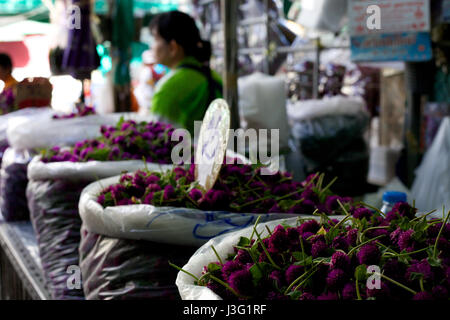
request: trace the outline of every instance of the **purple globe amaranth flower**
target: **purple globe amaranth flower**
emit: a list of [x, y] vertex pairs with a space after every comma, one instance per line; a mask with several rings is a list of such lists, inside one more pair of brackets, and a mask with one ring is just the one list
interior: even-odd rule
[[285, 284], [286, 283], [285, 278], [282, 272], [278, 270], [273, 270], [269, 275], [269, 279], [273, 281], [278, 289], [282, 288]]
[[342, 296], [343, 300], [355, 300], [357, 297], [356, 287], [354, 282], [350, 282], [345, 284], [342, 290]]
[[[450, 258], [450, 241], [442, 237], [438, 238], [437, 249], [441, 252], [439, 256], [441, 258]], [[431, 245], [434, 245], [436, 240], [437, 239], [433, 239]]]
[[394, 206], [390, 212], [386, 215], [386, 219], [390, 222], [400, 217], [406, 217], [411, 219], [414, 218], [417, 210], [409, 205], [407, 202], [399, 202], [394, 205]]
[[414, 260], [411, 262], [411, 266], [407, 269], [406, 274], [406, 279], [410, 281], [414, 281], [411, 279], [413, 273], [417, 273], [422, 274], [425, 281], [434, 279], [434, 274], [430, 265], [426, 258], [420, 261]]
[[348, 278], [344, 270], [340, 269], [332, 269], [328, 274], [326, 280], [328, 288], [333, 291], [337, 291], [337, 290], [341, 289], [348, 279]]
[[[430, 226], [427, 231], [428, 236], [432, 238], [436, 238], [438, 235], [442, 227], [442, 222]], [[450, 239], [450, 223], [447, 223], [443, 229], [441, 236], [447, 239]]]
[[290, 284], [299, 277], [304, 274], [304, 268], [303, 266], [295, 265], [290, 265], [285, 272], [285, 278], [288, 284]]
[[289, 248], [289, 240], [287, 234], [287, 232], [282, 225], [278, 225], [274, 230], [271, 235], [269, 239], [269, 251], [272, 252], [283, 252]]
[[340, 250], [347, 251], [349, 247], [348, 240], [346, 236], [336, 236], [332, 241], [332, 248], [336, 250]]
[[192, 189], [189, 193], [189, 196], [192, 200], [197, 201], [201, 199], [203, 195], [201, 191], [198, 189], [194, 189], [196, 188]]
[[369, 297], [375, 298], [378, 300], [386, 300], [391, 298], [391, 291], [388, 285], [382, 281], [381, 280], [380, 287], [381, 288], [366, 288], [366, 293], [368, 298]]
[[403, 263], [399, 262], [398, 259], [394, 258], [394, 259], [387, 260], [383, 266], [383, 271], [386, 276], [397, 281], [403, 280], [405, 275], [406, 267]]
[[291, 184], [287, 183], [281, 183], [283, 184], [276, 185], [273, 187], [272, 192], [274, 195], [281, 196], [286, 195], [294, 191]]
[[254, 289], [251, 272], [246, 269], [241, 269], [243, 270], [236, 271], [231, 274], [228, 278], [228, 283], [232, 289], [233, 289], [240, 294], [248, 296], [250, 296], [254, 293]]
[[130, 129], [131, 123], [129, 122], [124, 122], [122, 125], [120, 130], [124, 131], [128, 129], [129, 127]]
[[132, 200], [130, 199], [122, 199], [117, 202], [117, 206], [128, 205], [133, 204]]
[[157, 183], [161, 179], [157, 176], [153, 174], [149, 176], [145, 179], [145, 183], [148, 185], [150, 184]]
[[361, 247], [358, 252], [357, 255], [358, 260], [360, 264], [371, 265], [376, 265], [380, 262], [381, 254], [379, 248], [374, 244], [372, 242]]
[[319, 198], [316, 192], [313, 191], [312, 188], [306, 188], [301, 194], [301, 198], [308, 200], [314, 203], [315, 203], [319, 202]]
[[364, 218], [369, 221], [371, 218], [373, 214], [374, 213], [370, 210], [366, 208], [362, 207], [363, 208], [357, 208], [353, 210], [352, 216], [357, 219], [362, 219]]
[[228, 280], [229, 276], [234, 272], [243, 269], [243, 266], [238, 262], [234, 260], [230, 260], [232, 261], [228, 261], [223, 265], [222, 270], [223, 279]]
[[105, 200], [105, 196], [104, 194], [100, 194], [97, 199], [97, 202], [101, 204], [102, 205], [103, 205]]
[[349, 230], [348, 230], [346, 235], [348, 244], [350, 246], [355, 246], [357, 241], [358, 233], [358, 229], [351, 229]]
[[172, 185], [168, 185], [164, 187], [164, 190], [163, 199], [166, 201], [173, 198], [175, 195], [175, 190], [173, 186]]
[[448, 300], [449, 296], [449, 292], [448, 291], [444, 286], [440, 285], [436, 285], [432, 290], [432, 295], [434, 299], [439, 300]]
[[348, 272], [351, 266], [351, 261], [347, 254], [341, 251], [337, 251], [331, 256], [331, 260], [330, 267], [333, 269], [341, 269]]
[[339, 300], [338, 294], [334, 292], [327, 292], [322, 294], [317, 297], [317, 300]]
[[320, 229], [320, 227], [319, 223], [315, 220], [310, 220], [305, 222], [304, 222], [299, 226], [299, 230], [300, 234], [303, 234], [307, 232], [310, 232], [314, 234]]
[[311, 250], [311, 255], [314, 257], [312, 258], [316, 258], [320, 256], [325, 256], [328, 250], [328, 245], [323, 241], [317, 241], [313, 243]]
[[413, 299], [411, 300], [433, 300], [433, 297], [431, 293], [425, 291], [421, 291], [414, 295]]
[[235, 257], [235, 261], [239, 262], [241, 264], [251, 263], [252, 261], [252, 259], [248, 251], [240, 249], [237, 253]]
[[146, 204], [151, 204], [154, 196], [154, 194], [155, 193], [151, 192], [149, 193], [145, 196], [144, 201], [143, 203]]
[[157, 192], [162, 190], [162, 189], [158, 184], [154, 183], [150, 184], [147, 187], [147, 189], [151, 192]]
[[401, 251], [406, 250], [404, 251], [411, 252], [415, 250], [415, 242], [412, 238], [413, 232], [414, 234], [414, 230], [410, 229], [408, 230], [403, 232], [399, 235], [397, 244]]
[[317, 300], [317, 298], [312, 294], [308, 292], [304, 292], [304, 294], [303, 292], [299, 299], [300, 300], [310, 301]]
[[392, 232], [391, 231], [390, 238], [390, 239], [392, 243], [397, 244], [400, 236], [402, 233], [403, 232], [401, 228], [399, 226], [397, 229]]
[[298, 204], [297, 204], [291, 207], [288, 211], [290, 213], [295, 213], [310, 214], [315, 211], [316, 207], [313, 201], [307, 199]]

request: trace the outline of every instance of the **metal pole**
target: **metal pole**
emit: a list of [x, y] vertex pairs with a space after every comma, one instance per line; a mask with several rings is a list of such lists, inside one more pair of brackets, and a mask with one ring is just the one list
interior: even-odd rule
[[320, 65], [321, 45], [320, 38], [319, 38], [315, 40], [316, 50], [316, 54], [313, 72], [313, 98], [317, 100], [319, 96], [318, 89], [320, 78], [319, 80]]
[[223, 29], [224, 41], [224, 61], [223, 84], [223, 96], [229, 105], [231, 114], [231, 129], [238, 129], [240, 125], [238, 103], [238, 88], [237, 84], [238, 74], [238, 52], [237, 33], [238, 1], [221, 0], [221, 14], [222, 22], [224, 25]]

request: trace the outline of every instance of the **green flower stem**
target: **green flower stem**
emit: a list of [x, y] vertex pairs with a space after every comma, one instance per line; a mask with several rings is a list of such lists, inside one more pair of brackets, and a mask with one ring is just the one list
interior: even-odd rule
[[349, 256], [355, 251], [364, 245], [378, 239], [382, 237], [384, 237], [384, 235], [379, 235], [381, 236], [378, 236], [374, 238], [368, 240], [351, 249], [348, 253]]
[[322, 261], [319, 261], [312, 269], [307, 271], [300, 276], [291, 283], [286, 290], [285, 289], [284, 295], [286, 295], [290, 292], [294, 285], [295, 285], [302, 280], [303, 280], [303, 278], [309, 274], [314, 271], [316, 271], [315, 268], [317, 268], [318, 265], [322, 263]]
[[174, 264], [173, 264], [170, 262], [168, 262], [168, 264], [178, 270], [187, 274], [192, 277], [198, 282], [199, 280], [200, 279], [191, 273], [179, 267]]
[[299, 284], [294, 288], [294, 293], [299, 288], [315, 274], [318, 270], [319, 269], [315, 269], [315, 270], [310, 272], [308, 276]]
[[361, 233], [360, 237], [360, 241], [362, 241], [363, 236], [365, 235], [367, 231], [375, 230], [380, 229], [387, 229], [390, 227], [388, 226], [378, 226], [376, 227], [371, 227], [366, 229]]
[[[338, 198], [337, 201], [341, 208], [344, 212], [347, 217], [351, 217], [350, 213], [348, 212]], [[342, 221], [341, 219], [340, 224]], [[339, 226], [339, 223], [338, 224]]]
[[256, 227], [254, 231], [262, 247], [270, 262], [277, 270], [281, 270], [281, 269], [273, 260], [264, 244], [261, 239], [259, 234], [256, 230]]
[[253, 238], [253, 236], [256, 230], [256, 228], [261, 218], [261, 217], [259, 214], [255, 222], [252, 233], [250, 239], [250, 243]]
[[445, 227], [447, 223], [450, 216], [450, 210], [449, 210], [441, 227], [437, 237], [434, 245], [433, 256], [435, 259], [437, 256], [437, 247], [439, 239], [442, 234], [443, 230]]
[[421, 216], [415, 218], [410, 221], [411, 222], [415, 222], [417, 220], [424, 219], [429, 215], [435, 212], [437, 210], [435, 209]]
[[425, 291], [424, 286], [424, 281], [423, 277], [424, 276], [420, 277], [419, 283], [420, 285], [421, 291]]
[[379, 273], [374, 273], [374, 274], [383, 278], [404, 289], [415, 295], [417, 292], [396, 281], [388, 277], [383, 274]]
[[359, 287], [359, 283], [358, 279], [356, 279], [355, 288], [356, 288], [357, 300], [362, 300], [360, 293]]
[[321, 198], [322, 195], [335, 183], [338, 178], [336, 176], [326, 187], [321, 190], [319, 194], [319, 198]]
[[384, 217], [385, 215], [384, 213], [380, 211], [381, 210], [377, 208], [363, 202], [359, 202], [359, 204], [360, 204], [373, 210], [374, 210], [380, 214]]
[[268, 232], [269, 235], [272, 236], [272, 232], [267, 225], [265, 227]]
[[212, 244], [211, 247], [219, 261], [221, 265], [225, 265], [224, 264], [222, 260], [216, 250], [214, 246]]
[[216, 277], [212, 275], [209, 275], [211, 279], [222, 285], [230, 291], [236, 296], [239, 298], [244, 299], [248, 299], [248, 297], [243, 296], [238, 293], [226, 283]]

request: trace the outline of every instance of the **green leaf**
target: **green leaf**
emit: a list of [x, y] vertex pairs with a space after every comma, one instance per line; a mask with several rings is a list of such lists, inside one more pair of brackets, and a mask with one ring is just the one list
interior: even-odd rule
[[245, 237], [240, 237], [239, 241], [237, 245], [241, 247], [245, 247], [250, 246], [251, 242], [250, 239], [249, 239]]
[[359, 265], [355, 270], [355, 279], [359, 281], [360, 282], [365, 282], [367, 278], [367, 266], [365, 265]]
[[116, 126], [117, 129], [120, 129], [122, 125], [125, 121], [124, 116], [121, 116]]
[[252, 281], [255, 287], [258, 285], [263, 276], [263, 274], [258, 263], [256, 264], [254, 264], [249, 270], [252, 276]]
[[304, 293], [300, 291], [292, 291], [287, 294], [287, 296], [288, 296], [293, 300], [299, 300], [301, 296]]
[[302, 253], [303, 252], [293, 252], [292, 255], [297, 261], [300, 261], [305, 259], [306, 257], [307, 259], [307, 255]]
[[212, 273], [216, 272], [221, 270], [221, 267], [215, 263], [209, 263], [207, 269], [208, 267], [208, 271]]
[[421, 273], [411, 272], [410, 276], [410, 280], [414, 281], [415, 280], [421, 280], [419, 279], [423, 278], [424, 275]]
[[435, 258], [431, 256], [427, 259], [430, 265], [430, 266], [435, 267], [440, 267], [438, 268], [442, 267], [442, 260], [438, 258]]

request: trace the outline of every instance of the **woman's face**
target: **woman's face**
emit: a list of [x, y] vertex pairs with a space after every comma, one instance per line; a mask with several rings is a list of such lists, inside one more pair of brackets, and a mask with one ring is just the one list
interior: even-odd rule
[[181, 47], [173, 40], [169, 43], [163, 38], [159, 34], [156, 29], [152, 29], [152, 34], [154, 39], [152, 47], [152, 52], [157, 63], [162, 64], [171, 68], [179, 62], [179, 60], [183, 58], [183, 52]]
[[154, 39], [152, 47], [152, 51], [156, 62], [164, 65], [169, 66], [171, 62], [171, 54], [170, 45], [165, 39], [160, 36], [158, 32], [154, 29], [153, 28], [152, 33]]

